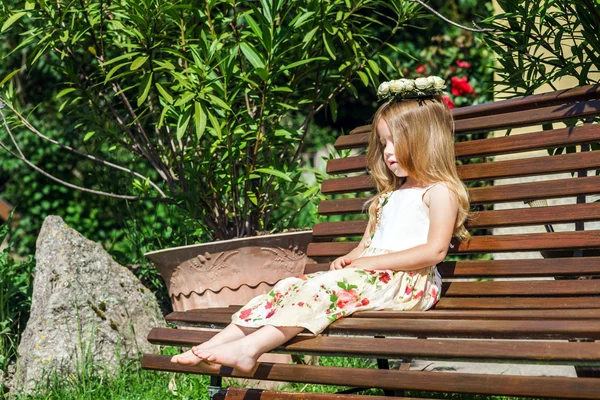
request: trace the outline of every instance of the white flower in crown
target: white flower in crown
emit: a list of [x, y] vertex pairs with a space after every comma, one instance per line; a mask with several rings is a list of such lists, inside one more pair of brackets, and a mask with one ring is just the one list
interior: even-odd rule
[[417, 78], [415, 81], [415, 86], [420, 90], [429, 89], [427, 88], [431, 87], [431, 83], [428, 78]]
[[444, 80], [437, 76], [431, 76], [429, 77], [422, 77], [415, 80], [402, 78], [401, 79], [384, 82], [379, 86], [377, 93], [380, 99], [395, 98], [399, 99], [424, 97], [442, 94], [442, 90], [446, 88]]
[[390, 82], [384, 82], [379, 86], [378, 91], [378, 96], [385, 96], [390, 93], [389, 92], [390, 86]]
[[402, 80], [393, 80], [391, 81], [390, 82], [390, 91], [394, 93], [398, 93], [402, 92], [405, 88], [405, 82]]

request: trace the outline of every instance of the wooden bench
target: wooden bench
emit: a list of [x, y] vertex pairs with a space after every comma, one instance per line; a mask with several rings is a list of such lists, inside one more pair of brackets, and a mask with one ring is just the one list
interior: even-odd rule
[[[437, 266], [444, 279], [442, 298], [434, 309], [424, 312], [401, 312], [385, 311], [361, 312], [335, 322], [319, 337], [300, 336], [275, 350], [291, 354], [332, 355], [378, 359], [379, 369], [329, 367], [324, 366], [262, 363], [251, 378], [280, 381], [313, 383], [384, 389], [386, 395], [403, 395], [403, 390], [564, 398], [600, 398], [600, 382], [592, 367], [600, 365], [600, 281], [592, 278], [600, 273], [600, 230], [584, 230], [584, 222], [600, 220], [600, 202], [586, 202], [586, 196], [600, 194], [600, 177], [587, 171], [600, 169], [600, 152], [590, 149], [600, 142], [600, 125], [592, 122], [600, 113], [600, 85], [596, 85], [474, 106], [454, 110], [457, 136], [541, 124], [548, 129], [531, 133], [457, 142], [458, 171], [462, 179], [471, 185], [470, 194], [475, 211], [468, 228], [476, 234], [470, 242], [455, 245], [450, 255], [463, 257], [457, 261], [447, 261]], [[375, 186], [365, 171], [364, 154], [329, 161], [326, 171], [336, 176], [323, 182], [322, 193], [335, 197], [320, 203], [319, 211], [322, 216], [359, 214]], [[410, 359], [495, 363], [523, 363], [577, 366], [578, 377], [519, 376], [409, 370]], [[349, 251], [366, 227], [365, 219], [324, 222], [314, 226], [314, 242], [310, 244], [308, 255], [321, 263], [306, 266], [306, 273], [328, 269], [328, 261]], [[175, 312], [167, 316], [169, 323], [219, 329], [226, 325], [236, 307]], [[147, 340], [156, 344], [188, 346], [205, 341], [216, 332], [156, 328], [151, 331]], [[236, 389], [220, 390], [220, 377], [212, 377], [214, 398], [293, 398], [306, 395]], [[491, 235], [490, 229], [517, 226], [549, 226], [564, 223], [575, 223], [572, 231]], [[168, 355], [144, 355], [142, 368], [175, 372], [198, 373], [198, 369], [170, 364]], [[363, 126], [336, 140], [336, 149], [365, 149], [371, 126]], [[506, 154], [578, 146], [578, 151], [532, 158], [490, 161], [490, 157]], [[541, 252], [552, 258], [474, 259], [470, 254]], [[524, 201], [576, 197], [575, 204], [531, 208], [523, 205]], [[541, 181], [492, 185], [494, 179], [551, 174]], [[517, 202], [524, 206], [492, 211], [491, 204]], [[585, 125], [566, 128], [559, 122], [586, 119]], [[389, 369], [388, 359], [403, 359], [399, 368]], [[311, 394], [307, 398], [339, 398], [339, 395]], [[219, 376], [231, 376], [231, 369], [223, 367]], [[354, 397], [357, 390], [349, 389], [342, 393]], [[558, 173], [573, 173], [566, 178], [551, 176]], [[359, 193], [351, 197], [338, 194]]]

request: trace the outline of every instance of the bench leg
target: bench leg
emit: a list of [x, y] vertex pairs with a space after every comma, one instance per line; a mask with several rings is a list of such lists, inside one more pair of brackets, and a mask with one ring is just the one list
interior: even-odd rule
[[225, 390], [222, 386], [222, 377], [220, 376], [210, 376], [210, 383], [207, 389], [209, 396], [210, 399], [212, 400], [214, 396], [221, 394]]

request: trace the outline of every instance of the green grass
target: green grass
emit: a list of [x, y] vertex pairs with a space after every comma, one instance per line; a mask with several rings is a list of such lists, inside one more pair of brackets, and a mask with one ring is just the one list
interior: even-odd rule
[[[182, 399], [192, 399], [209, 400], [207, 389], [209, 382], [209, 377], [196, 375], [149, 371], [141, 370], [139, 361], [129, 361], [122, 364], [117, 372], [112, 375], [100, 372], [99, 368], [89, 363], [82, 367], [82, 371], [70, 376], [61, 376], [53, 375], [45, 382], [40, 382], [38, 393], [33, 395], [15, 397], [19, 400], [37, 400], [46, 399], [59, 400], [76, 399], [105, 400]], [[339, 366], [359, 368], [376, 368], [375, 360], [345, 358], [341, 357], [320, 357], [319, 365], [330, 366]], [[410, 397], [420, 397], [459, 400], [509, 399], [509, 397], [448, 394], [439, 393], [406, 391], [405, 396]], [[332, 393], [346, 388], [335, 386], [304, 384], [286, 384], [277, 389], [300, 392], [313, 392]], [[383, 390], [372, 389], [360, 393], [383, 395]], [[171, 348], [166, 348], [162, 354], [176, 354], [179, 349]], [[231, 382], [226, 379], [224, 385], [240, 387], [240, 382]]]

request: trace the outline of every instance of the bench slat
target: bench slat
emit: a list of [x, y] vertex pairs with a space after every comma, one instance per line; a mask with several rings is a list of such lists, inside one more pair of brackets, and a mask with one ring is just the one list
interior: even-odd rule
[[437, 267], [442, 277], [519, 277], [552, 276], [576, 276], [594, 274], [600, 274], [600, 257], [582, 257], [574, 258], [569, 258], [493, 260], [477, 260], [449, 261], [441, 263]]
[[455, 130], [456, 134], [472, 133], [522, 127], [536, 125], [542, 123], [563, 121], [571, 119], [594, 116], [600, 114], [600, 100], [587, 100], [589, 101], [575, 103], [554, 105], [550, 106], [537, 108], [529, 110], [519, 111], [504, 114], [484, 116], [459, 120], [455, 121]]
[[465, 309], [480, 310], [495, 309], [500, 310], [505, 309], [509, 310], [518, 309], [600, 309], [600, 302], [597, 296], [579, 296], [577, 297], [491, 297], [487, 298], [451, 297], [442, 297], [439, 302], [435, 305], [435, 310], [460, 310]]
[[[594, 124], [586, 124], [581, 126], [514, 135], [459, 142], [455, 144], [455, 153], [457, 158], [483, 157], [538, 150], [596, 142], [600, 140], [600, 125]], [[368, 147], [369, 133], [340, 136], [336, 141], [334, 147], [339, 150], [364, 148]]]
[[[468, 254], [473, 253], [505, 252], [551, 250], [584, 249], [600, 248], [600, 231], [575, 231], [571, 232], [536, 233], [526, 234], [496, 235], [475, 236], [470, 241], [457, 243], [453, 238], [453, 248], [448, 249], [450, 253]], [[347, 242], [313, 242], [308, 245], [307, 252], [308, 257], [336, 257], [347, 254], [357, 246], [358, 242], [354, 241]]]
[[[456, 166], [458, 174], [462, 181], [486, 180], [513, 177], [518, 177], [548, 174], [600, 168], [600, 155], [593, 151], [558, 155], [490, 162], [461, 165]], [[348, 158], [330, 160], [327, 164], [327, 174], [339, 174], [366, 171], [366, 156], [362, 155]], [[329, 186], [342, 187], [356, 184], [363, 189], [369, 182], [374, 187], [371, 178], [365, 175], [361, 181], [351, 178], [336, 178], [325, 180], [323, 185], [327, 191]], [[334, 183], [331, 181], [339, 181]]]
[[558, 281], [552, 280], [515, 280], [511, 281], [495, 281], [473, 282], [448, 282], [443, 284], [443, 289], [442, 296], [458, 297], [469, 296], [535, 296], [596, 295], [600, 295], [600, 280], [562, 280]]
[[[577, 221], [586, 222], [600, 219], [600, 203], [588, 203], [584, 204], [561, 205], [557, 206], [511, 209], [476, 212], [473, 213], [471, 218], [467, 225], [468, 229], [538, 225], [558, 223], [573, 223]], [[313, 229], [313, 236], [317, 238], [330, 238], [344, 236], [362, 236], [367, 226], [367, 219], [362, 220], [335, 222], [325, 222], [316, 224]]]
[[[594, 398], [600, 391], [600, 380], [591, 378], [539, 377], [477, 374], [365, 369], [354, 368], [313, 366], [284, 364], [260, 363], [254, 374], [240, 374], [235, 376], [254, 379], [363, 387], [378, 387], [384, 389], [396, 389], [442, 391], [479, 394], [480, 393], [492, 393], [509, 396], [533, 396], [569, 398]], [[146, 369], [200, 374], [217, 375], [213, 372], [204, 370], [198, 367], [184, 366], [171, 363], [170, 356], [145, 354], [142, 359], [142, 368]], [[222, 376], [233, 376], [231, 368], [222, 367], [218, 373]]]
[[[412, 358], [438, 360], [467, 360], [497, 362], [501, 361], [534, 362], [574, 365], [600, 365], [600, 342], [553, 342], [469, 340], [416, 339], [348, 337], [325, 337], [297, 336], [271, 352], [278, 353], [307, 354], [313, 355], [391, 358]], [[193, 346], [210, 340], [217, 332], [162, 328], [153, 328], [147, 338], [152, 345]]]
[[[559, 258], [537, 259], [482, 260], [447, 261], [436, 265], [442, 278], [458, 278], [491, 277], [501, 278], [514, 277], [544, 277], [569, 276], [600, 275], [600, 257], [593, 257]], [[330, 263], [307, 264], [303, 273], [307, 274], [329, 270]]]
[[[387, 310], [367, 311], [357, 311], [348, 318], [386, 318], [409, 319], [484, 319], [502, 320], [505, 319], [511, 320], [520, 319], [532, 320], [530, 319], [559, 319], [563, 320], [600, 319], [600, 309], [544, 309], [522, 310], [518, 309], [514, 310], [448, 310], [435, 308], [427, 311], [391, 311]], [[232, 315], [239, 310], [242, 306], [225, 310], [219, 310], [214, 308], [190, 310], [185, 312], [191, 315], [202, 316], [205, 320], [209, 321], [216, 317], [215, 321], [219, 323], [227, 323]]]
[[[413, 319], [409, 325], [404, 318], [342, 318], [329, 326], [325, 331], [331, 335], [404, 336], [429, 337], [493, 338], [520, 339], [600, 339], [600, 320], [596, 319], [566, 320], [557, 319], [533, 320], [507, 320], [475, 319], [469, 320], [453, 319], [427, 318]], [[230, 316], [226, 314], [207, 315], [199, 313], [189, 313], [175, 312], [167, 315], [167, 321], [174, 324], [185, 326], [192, 326], [213, 329], [223, 327], [231, 322]]]
[[[580, 178], [570, 178], [544, 181], [473, 188], [469, 189], [471, 204], [486, 204], [506, 202], [557, 198], [584, 195], [591, 195], [600, 193], [600, 175]], [[364, 205], [371, 197], [352, 198], [331, 200], [324, 200], [319, 203], [318, 210], [320, 215], [354, 214], [364, 212]]]
[[586, 100], [600, 98], [600, 84], [589, 85], [532, 95], [525, 96], [464, 107], [452, 109], [454, 120], [469, 118], [479, 116], [504, 114], [519, 111], [534, 109], [543, 106], [547, 106], [584, 101]]
[[269, 390], [237, 388], [229, 387], [213, 396], [211, 400], [284, 400], [288, 399], [329, 400], [392, 400], [428, 400], [426, 399], [418, 398], [395, 397], [367, 395], [345, 394], [343, 396], [335, 393], [331, 394], [326, 393], [306, 392], [299, 393], [297, 392], [289, 392]]

